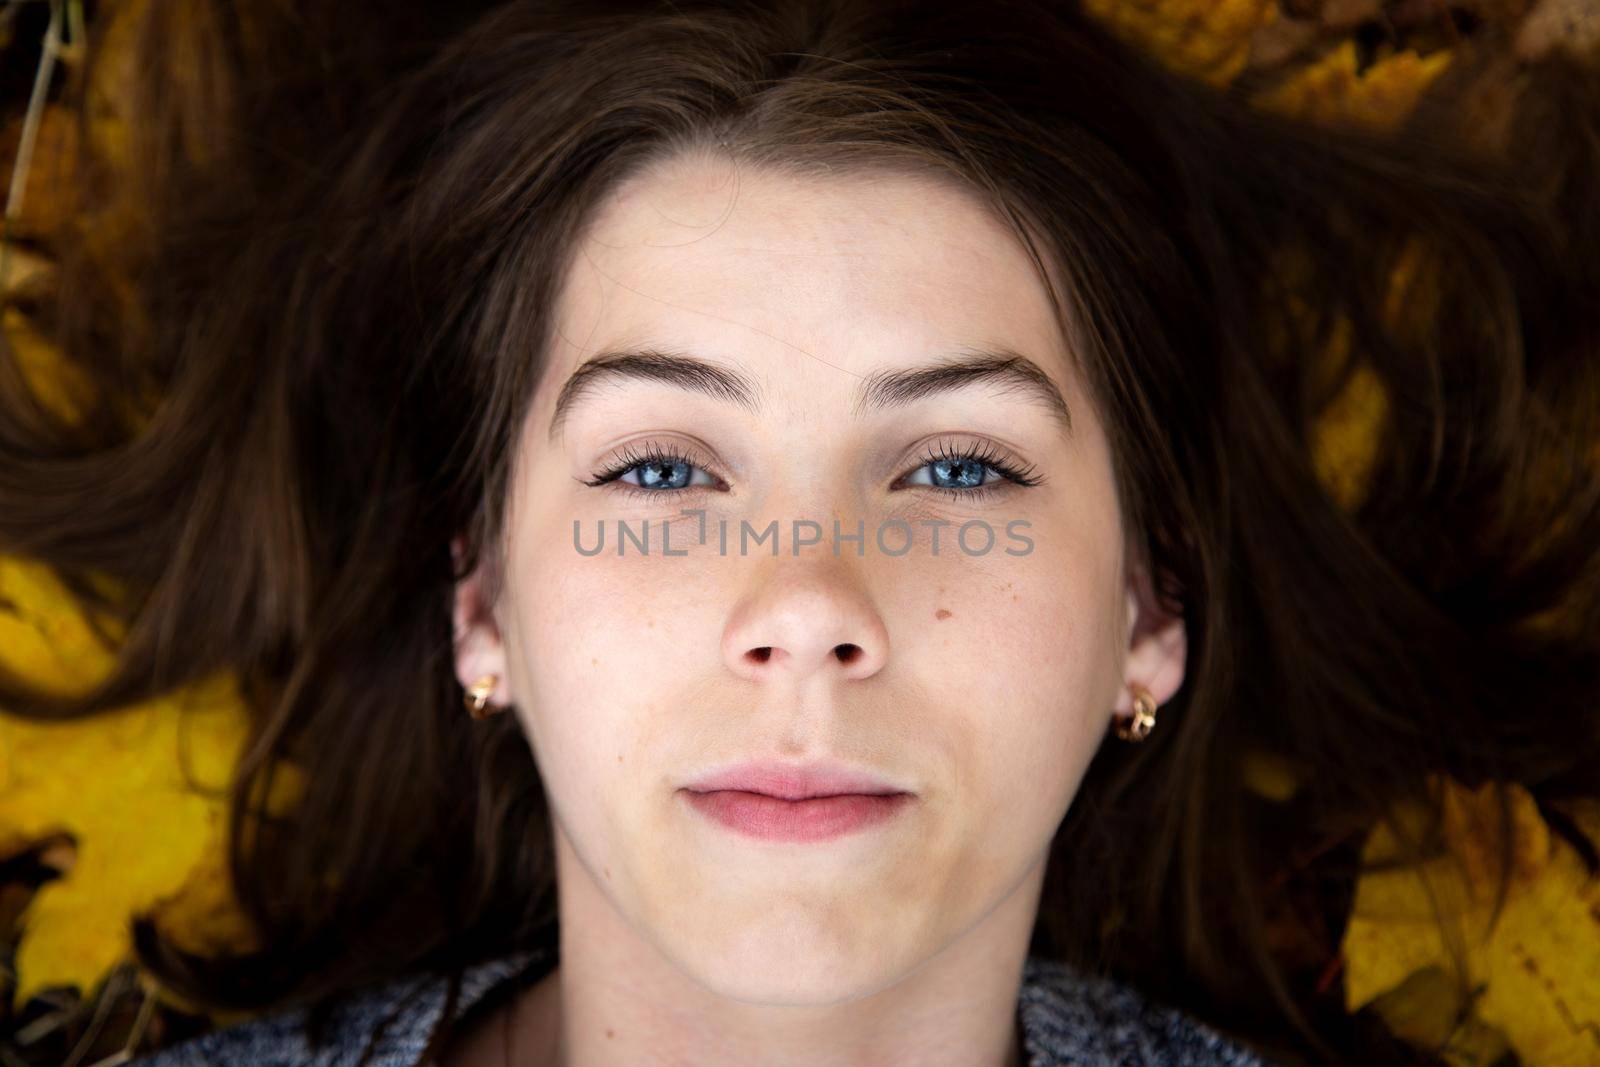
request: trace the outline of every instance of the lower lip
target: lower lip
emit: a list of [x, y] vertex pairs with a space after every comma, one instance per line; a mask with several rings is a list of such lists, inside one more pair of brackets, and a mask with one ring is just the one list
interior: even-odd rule
[[912, 797], [906, 793], [887, 795], [850, 794], [791, 801], [763, 794], [732, 790], [721, 790], [702, 793], [686, 791], [687, 800], [695, 809], [724, 826], [755, 838], [784, 841], [814, 841], [830, 839], [885, 822], [901, 810]]

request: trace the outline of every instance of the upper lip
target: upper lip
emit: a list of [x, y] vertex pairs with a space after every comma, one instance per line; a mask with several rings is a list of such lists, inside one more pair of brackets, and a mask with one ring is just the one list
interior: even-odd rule
[[758, 760], [723, 767], [701, 777], [685, 787], [689, 791], [702, 793], [729, 790], [759, 793], [787, 800], [799, 800], [839, 795], [890, 795], [908, 792], [875, 773], [829, 761], [794, 763], [772, 760]]

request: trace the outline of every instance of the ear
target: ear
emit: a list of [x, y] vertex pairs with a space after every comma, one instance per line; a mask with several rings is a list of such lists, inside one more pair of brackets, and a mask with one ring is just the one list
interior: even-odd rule
[[[455, 673], [464, 690], [485, 675], [494, 674], [499, 680], [489, 699], [491, 704], [508, 705], [515, 702], [510, 681], [505, 646], [491, 605], [486, 598], [485, 565], [481, 560], [474, 570], [455, 584], [452, 615]], [[458, 536], [451, 541], [452, 560], [458, 567], [464, 551], [463, 539]]]
[[1185, 677], [1186, 663], [1186, 632], [1182, 616], [1171, 614], [1158, 602], [1150, 573], [1140, 554], [1133, 553], [1131, 559], [1127, 596], [1128, 600], [1127, 653], [1124, 667], [1123, 686], [1115, 705], [1115, 710], [1128, 716], [1133, 714], [1133, 696], [1128, 686], [1132, 683], [1142, 684], [1150, 691], [1158, 707], [1165, 704], [1179, 689]]

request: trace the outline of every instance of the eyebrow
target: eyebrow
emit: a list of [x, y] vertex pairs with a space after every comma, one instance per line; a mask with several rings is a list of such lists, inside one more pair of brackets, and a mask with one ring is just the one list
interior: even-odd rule
[[[852, 416], [900, 407], [931, 397], [981, 384], [998, 386], [1046, 408], [1068, 434], [1073, 429], [1070, 411], [1063, 395], [1043, 369], [1023, 355], [1003, 348], [967, 348], [956, 354], [924, 366], [873, 372], [863, 377], [852, 405]], [[583, 362], [566, 381], [556, 399], [549, 436], [555, 438], [564, 422], [580, 401], [602, 383], [635, 380], [660, 382], [741, 406], [755, 414], [761, 414], [760, 391], [756, 384], [737, 371], [690, 354], [654, 348], [606, 351]]]

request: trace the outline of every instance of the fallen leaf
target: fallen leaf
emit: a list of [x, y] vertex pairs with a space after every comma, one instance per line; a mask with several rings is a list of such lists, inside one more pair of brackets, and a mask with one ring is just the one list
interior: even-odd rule
[[1453, 1067], [1503, 1067], [1513, 1050], [1504, 1033], [1471, 1015], [1471, 995], [1464, 996], [1442, 967], [1429, 967], [1414, 973], [1394, 989], [1374, 999], [1370, 1004], [1391, 1032], [1415, 1047], [1431, 1052]]
[[1232, 81], [1248, 63], [1256, 30], [1279, 17], [1277, 5], [1269, 0], [1086, 0], [1084, 10], [1122, 40], [1141, 48], [1170, 70], [1221, 87]]
[[[1433, 786], [1443, 791], [1445, 855], [1410, 867], [1362, 875], [1343, 942], [1346, 1007], [1352, 1011], [1399, 987], [1418, 972], [1437, 967], [1452, 975], [1459, 954], [1463, 987], [1479, 992], [1471, 1008], [1472, 1018], [1503, 1033], [1523, 1062], [1555, 1065], [1600, 1063], [1600, 983], [1594, 980], [1600, 960], [1600, 878], [1590, 878], [1576, 849], [1548, 829], [1531, 795], [1518, 784], [1487, 783], [1475, 792], [1441, 778]], [[1490, 923], [1501, 795], [1510, 805], [1514, 852], [1508, 896], [1498, 922]], [[1397, 857], [1399, 844], [1388, 826], [1374, 828], [1362, 851], [1366, 863]], [[1586, 800], [1564, 809], [1592, 840], [1600, 841], [1600, 802]], [[1396, 817], [1412, 834], [1422, 832], [1421, 812], [1402, 811]]]
[[1318, 124], [1349, 124], [1386, 132], [1393, 130], [1412, 110], [1424, 89], [1450, 65], [1453, 55], [1445, 50], [1422, 56], [1412, 51], [1401, 51], [1379, 60], [1363, 70], [1359, 70], [1356, 43], [1346, 38], [1321, 59], [1294, 70], [1277, 83], [1256, 93], [1251, 99], [1255, 105], [1269, 111]]
[[[43, 989], [67, 985], [89, 995], [115, 966], [132, 959], [129, 918], [144, 911], [159, 910], [163, 929], [181, 946], [207, 950], [224, 942], [239, 949], [251, 943], [242, 915], [228, 913], [225, 855], [228, 783], [247, 735], [249, 722], [231, 676], [222, 675], [171, 694], [76, 721], [43, 722], [0, 713], [0, 857], [56, 835], [69, 834], [77, 844], [74, 863], [64, 876], [41, 885], [22, 914], [16, 954], [15, 1008]], [[43, 565], [0, 557], [0, 667], [52, 692], [77, 692], [95, 683], [112, 664], [112, 653], [98, 642], [65, 589]], [[297, 799], [300, 781], [290, 769], [268, 807], [282, 812]]]

